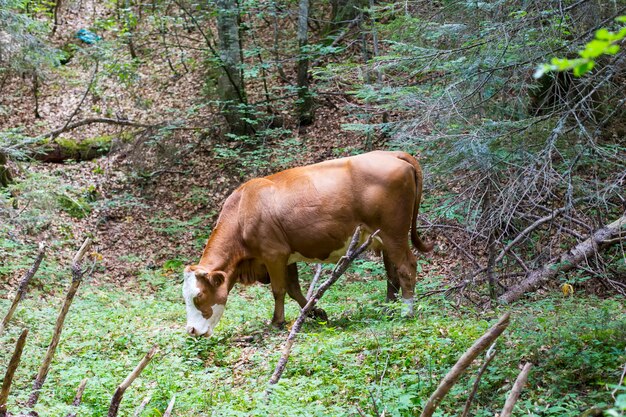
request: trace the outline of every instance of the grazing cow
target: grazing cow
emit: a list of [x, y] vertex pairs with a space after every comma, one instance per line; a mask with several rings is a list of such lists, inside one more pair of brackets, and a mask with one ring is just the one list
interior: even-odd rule
[[[284, 325], [284, 301], [286, 293], [304, 308], [306, 300], [301, 291], [295, 261], [335, 263], [344, 254], [356, 227], [361, 224], [365, 236], [381, 229], [371, 247], [378, 253], [382, 252], [388, 279], [387, 300], [395, 300], [399, 289], [412, 314], [416, 277], [416, 258], [408, 245], [408, 233], [415, 248], [423, 252], [431, 251], [433, 245], [422, 242], [416, 233], [415, 224], [422, 192], [422, 171], [417, 161], [408, 153], [377, 151], [286, 170], [266, 177], [253, 179], [240, 186], [227, 198], [198, 265], [185, 267], [183, 289], [187, 312], [187, 332], [193, 336], [210, 335], [223, 314], [229, 292], [235, 284], [269, 283], [275, 300], [272, 324], [278, 327]], [[316, 313], [324, 317], [323, 311], [318, 309]]]

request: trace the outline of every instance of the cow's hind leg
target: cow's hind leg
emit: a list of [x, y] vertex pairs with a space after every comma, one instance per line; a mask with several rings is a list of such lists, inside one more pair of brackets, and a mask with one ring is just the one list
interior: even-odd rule
[[[295, 263], [288, 265], [287, 292], [289, 296], [297, 302], [302, 309], [307, 304], [307, 300], [302, 293], [301, 287], [299, 281], [297, 266]], [[323, 309], [315, 307], [309, 314], [309, 316], [323, 321], [327, 321], [327, 314]]]
[[396, 266], [393, 263], [390, 259], [386, 251], [383, 251], [383, 260], [385, 268], [387, 275], [387, 291], [386, 302], [393, 302], [397, 300], [397, 296], [400, 290], [400, 283]]
[[408, 242], [405, 243], [404, 238], [401, 244], [393, 245], [393, 240], [389, 238], [386, 241], [384, 236], [382, 242], [389, 242], [386, 247], [383, 253], [383, 257], [388, 276], [387, 300], [396, 300], [398, 289], [400, 289], [402, 294], [402, 301], [407, 305], [407, 312], [409, 316], [413, 316], [414, 296], [414, 292], [416, 281], [416, 258], [408, 246]]
[[402, 291], [402, 301], [406, 304], [408, 316], [412, 317], [414, 314], [414, 294], [416, 282], [416, 278], [417, 260], [414, 254], [409, 250], [407, 250], [403, 261], [398, 266], [398, 272], [400, 284]]

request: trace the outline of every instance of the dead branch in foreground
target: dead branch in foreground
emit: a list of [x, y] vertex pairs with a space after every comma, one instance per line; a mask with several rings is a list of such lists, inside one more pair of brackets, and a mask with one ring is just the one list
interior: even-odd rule
[[22, 353], [28, 333], [28, 329], [24, 329], [19, 337], [13, 354], [11, 358], [5, 374], [0, 392], [0, 417], [5, 417], [7, 414], [7, 402], [14, 374], [19, 365]]
[[307, 292], [306, 299], [309, 300], [312, 296], [318, 281], [321, 275], [322, 271], [322, 264], [316, 264], [316, 271], [312, 280], [310, 284], [309, 288]]
[[482, 336], [461, 356], [457, 362], [442, 380], [435, 391], [428, 400], [420, 417], [428, 417], [432, 416], [437, 407], [461, 375], [469, 366], [477, 356], [495, 341], [509, 325], [510, 313], [506, 312], [494, 326], [493, 326]]
[[167, 408], [164, 413], [162, 417], [170, 417], [175, 403], [176, 397], [176, 395], [173, 395], [173, 396], [169, 403]]
[[26, 406], [33, 408], [37, 403], [41, 389], [46, 380], [50, 365], [55, 353], [61, 334], [65, 319], [73, 301], [75, 295], [82, 280], [84, 273], [82, 269], [82, 261], [86, 253], [91, 246], [92, 242], [90, 238], [87, 238], [73, 258], [72, 265], [72, 282], [66, 296], [66, 298], [58, 317], [55, 326], [52, 339], [49, 345], [43, 362], [33, 383], [32, 391]]
[[116, 389], [112, 398], [108, 412], [107, 417], [113, 417], [117, 416], [118, 410], [125, 391], [142, 372], [156, 354], [158, 349], [157, 345], [153, 345], [153, 346], [131, 373], [127, 377]]
[[521, 391], [526, 383], [528, 376], [530, 370], [533, 364], [529, 362], [524, 365], [522, 370], [518, 376], [514, 384], [510, 394], [506, 401], [500, 417], [510, 417], [512, 413], [515, 404], [520, 395]]
[[[73, 407], [79, 407], [82, 401], [83, 394], [87, 383], [88, 382], [88, 378], [84, 378], [79, 385], [77, 392], [73, 401], [72, 404]], [[77, 411], [73, 411], [69, 413], [68, 413], [66, 417], [77, 417]]]
[[495, 356], [496, 353], [495, 348], [495, 341], [487, 351], [485, 356], [485, 360], [478, 373], [477, 374], [476, 379], [473, 385], [472, 391], [468, 397], [462, 413], [461, 417], [467, 417], [473, 400], [478, 390], [479, 385], [481, 378], [489, 364]]
[[138, 417], [143, 411], [151, 399], [151, 395], [149, 395], [144, 398], [139, 406], [138, 406], [133, 415], [133, 417]]
[[566, 272], [574, 268], [583, 261], [589, 258], [598, 251], [600, 247], [604, 245], [606, 241], [614, 239], [618, 237], [622, 240], [626, 238], [626, 232], [623, 230], [626, 225], [626, 214], [617, 220], [594, 232], [592, 236], [586, 240], [574, 246], [571, 250], [552, 260], [541, 267], [530, 272], [522, 282], [512, 287], [498, 298], [499, 302], [506, 304], [513, 302], [522, 297], [524, 293], [535, 290], [543, 283], [555, 277], [561, 272]]
[[36, 273], [42, 261], [45, 254], [45, 242], [39, 242], [39, 250], [36, 259], [31, 267], [24, 275], [19, 284], [17, 292], [9, 309], [0, 326], [0, 335], [1, 335], [11, 319], [16, 309], [18, 304], [21, 300], [31, 279]]
[[361, 246], [357, 247], [361, 234], [361, 228], [358, 226], [354, 233], [348, 249], [346, 253], [338, 262], [332, 272], [330, 278], [323, 283], [313, 296], [309, 298], [307, 303], [302, 309], [296, 321], [292, 327], [281, 356], [269, 381], [270, 386], [276, 384], [280, 379], [284, 371], [297, 334], [300, 330], [306, 318], [326, 291], [333, 284], [337, 281], [355, 259], [369, 247], [374, 237], [378, 234], [378, 230], [369, 236]]

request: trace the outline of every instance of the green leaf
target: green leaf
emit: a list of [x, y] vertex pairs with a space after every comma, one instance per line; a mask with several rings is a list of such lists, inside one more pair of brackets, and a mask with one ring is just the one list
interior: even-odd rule
[[596, 35], [596, 39], [607, 40], [612, 40], [612, 32], [609, 32], [607, 29], [603, 28], [596, 31], [595, 37]]
[[610, 45], [610, 46], [606, 48], [605, 53], [610, 55], [614, 55], [619, 51], [620, 47], [617, 45]]
[[609, 44], [609, 42], [602, 40], [593, 40], [587, 44], [584, 50], [579, 53], [581, 57], [586, 58], [596, 58], [603, 54]]
[[574, 76], [579, 77], [583, 75], [588, 72], [594, 67], [595, 63], [594, 61], [588, 61], [586, 62], [581, 64], [573, 68], [573, 72]]

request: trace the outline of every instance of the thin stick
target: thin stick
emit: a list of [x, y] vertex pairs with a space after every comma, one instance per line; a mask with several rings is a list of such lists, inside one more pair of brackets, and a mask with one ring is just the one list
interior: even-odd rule
[[300, 330], [308, 314], [331, 285], [335, 283], [358, 256], [368, 248], [374, 238], [378, 234], [378, 230], [368, 237], [366, 241], [361, 246], [357, 247], [360, 239], [361, 230], [358, 226], [354, 233], [350, 244], [346, 254], [339, 261], [333, 270], [329, 279], [324, 282], [313, 296], [309, 298], [307, 303], [302, 309], [296, 321], [292, 327], [280, 359], [277, 364], [274, 372], [269, 381], [270, 386], [276, 384], [280, 379], [285, 368], [297, 334]]
[[144, 410], [147, 405], [150, 401], [151, 399], [151, 395], [149, 395], [145, 397], [133, 415], [133, 417], [138, 417]]
[[533, 363], [527, 362], [518, 376], [514, 384], [510, 394], [506, 401], [500, 417], [510, 417], [512, 413], [515, 404], [518, 399], [525, 384], [526, 384], [529, 372]]
[[135, 368], [117, 388], [113, 395], [107, 416], [109, 417], [113, 417], [117, 416], [119, 406], [125, 391], [140, 374], [152, 359], [157, 352], [157, 345], [155, 344]]
[[24, 275], [19, 284], [17, 292], [9, 309], [0, 326], [0, 335], [1, 335], [11, 319], [18, 305], [26, 291], [26, 289], [30, 281], [37, 271], [42, 261], [45, 254], [45, 242], [39, 242], [39, 250], [36, 259], [31, 267]]
[[19, 365], [22, 353], [28, 333], [28, 329], [24, 329], [17, 341], [15, 349], [8, 366], [2, 385], [0, 392], [0, 417], [5, 417], [7, 414], [7, 401], [15, 371]]
[[312, 280], [305, 299], [309, 300], [313, 294], [316, 285], [321, 275], [322, 271], [322, 264], [316, 264], [316, 271], [314, 276]]
[[[88, 382], [88, 378], [84, 378], [79, 385], [77, 392], [74, 399], [72, 403], [72, 406], [77, 407], [79, 407], [82, 401], [83, 394], [87, 383]], [[76, 417], [77, 415], [77, 411], [73, 411], [73, 412], [68, 413], [66, 417]]]
[[494, 357], [496, 353], [495, 348], [495, 341], [487, 351], [486, 354], [485, 361], [479, 370], [477, 374], [475, 382], [474, 382], [472, 391], [469, 396], [467, 400], [461, 417], [466, 417], [468, 416], [471, 404], [478, 390], [479, 385], [481, 378], [487, 367]]
[[175, 403], [176, 397], [176, 395], [173, 395], [173, 396], [169, 403], [167, 408], [164, 413], [162, 417], [170, 417]]
[[52, 339], [49, 345], [43, 362], [33, 383], [32, 392], [26, 405], [32, 409], [37, 403], [41, 389], [45, 381], [60, 338], [65, 319], [70, 308], [78, 288], [82, 281], [83, 275], [81, 264], [82, 260], [92, 243], [91, 238], [86, 238], [81, 247], [74, 257], [72, 264], [72, 282], [68, 291], [63, 305], [56, 322]]
[[509, 325], [510, 313], [508, 312], [501, 317], [497, 323], [493, 326], [482, 336], [461, 356], [457, 362], [443, 379], [435, 391], [428, 400], [420, 417], [428, 417], [432, 416], [437, 407], [461, 375], [469, 366], [477, 356], [495, 341]]

